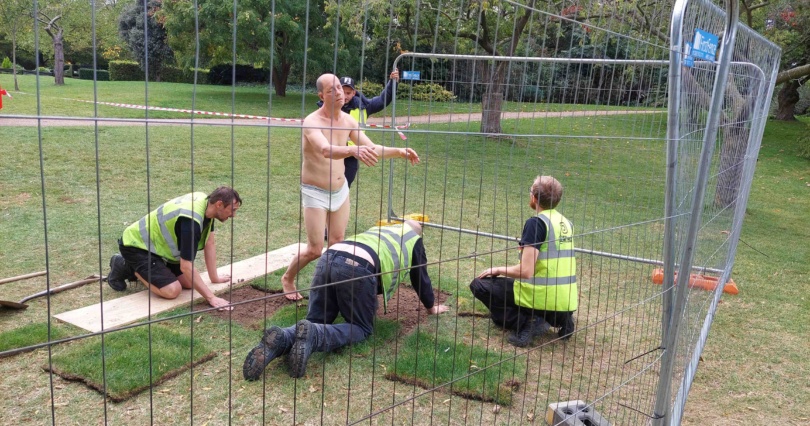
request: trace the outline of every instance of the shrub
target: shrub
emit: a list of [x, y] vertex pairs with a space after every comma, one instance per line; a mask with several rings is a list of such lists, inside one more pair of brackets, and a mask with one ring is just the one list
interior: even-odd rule
[[51, 73], [51, 69], [50, 69], [46, 67], [39, 67], [38, 69], [39, 73], [43, 74], [47, 74]]
[[[236, 64], [236, 83], [260, 83], [265, 84], [269, 83], [269, 70], [265, 69], [257, 69], [249, 65]], [[232, 80], [233, 72], [231, 64], [221, 64], [211, 67], [208, 73], [208, 81], [210, 84], [223, 85], [232, 85]]]
[[[80, 68], [79, 71], [79, 78], [85, 80], [94, 80], [94, 70], [87, 68]], [[96, 77], [96, 81], [109, 81], [110, 77], [109, 72], [105, 70], [96, 70], [95, 73]]]
[[456, 97], [453, 93], [445, 89], [441, 85], [434, 83], [418, 83], [410, 86], [400, 85], [397, 92], [399, 99], [410, 99], [420, 101], [425, 101], [446, 102], [454, 100]]
[[384, 89], [383, 85], [378, 83], [372, 82], [368, 80], [364, 80], [356, 85], [356, 90], [360, 92], [367, 97], [370, 98], [376, 97], [382, 93]]
[[[168, 66], [161, 69], [161, 82], [168, 82], [179, 83], [194, 84], [194, 71], [191, 69], [183, 69], [171, 66]], [[199, 69], [197, 77], [197, 84], [209, 84], [209, 74], [207, 70]]]
[[144, 73], [137, 62], [131, 61], [117, 61], [109, 61], [109, 77], [111, 81], [142, 81], [144, 78]]
[[12, 68], [12, 64], [11, 60], [7, 57], [4, 57], [4, 58], [1, 65], [0, 64], [0, 68], [6, 69], [10, 69]]

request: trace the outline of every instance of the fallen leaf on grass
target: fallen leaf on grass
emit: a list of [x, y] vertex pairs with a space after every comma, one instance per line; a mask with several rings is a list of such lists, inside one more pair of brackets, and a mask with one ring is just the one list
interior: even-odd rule
[[492, 412], [495, 414], [497, 414], [501, 411], [501, 407], [500, 405], [497, 405], [493, 406]]
[[204, 316], [198, 316], [196, 320], [195, 319], [195, 323], [200, 323], [202, 321], [203, 317]]
[[280, 405], [279, 410], [282, 413], [287, 413], [288, 411], [289, 410], [284, 407], [281, 407]]

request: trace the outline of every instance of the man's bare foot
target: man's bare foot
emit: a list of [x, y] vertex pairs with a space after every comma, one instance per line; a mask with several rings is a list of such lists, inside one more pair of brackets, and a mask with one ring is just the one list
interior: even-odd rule
[[228, 307], [229, 303], [227, 300], [214, 296], [212, 299], [208, 300], [209, 305], [213, 306], [211, 307], [219, 308], [218, 311], [228, 311], [233, 309], [232, 305]]
[[303, 297], [297, 290], [295, 283], [288, 281], [283, 275], [281, 279], [284, 295], [287, 300], [294, 301], [298, 301], [303, 299]]

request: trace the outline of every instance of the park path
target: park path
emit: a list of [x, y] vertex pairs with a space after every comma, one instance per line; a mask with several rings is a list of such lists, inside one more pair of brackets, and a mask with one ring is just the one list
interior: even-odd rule
[[[605, 110], [599, 111], [529, 112], [502, 112], [502, 119], [534, 119], [589, 116], [593, 117], [619, 115], [652, 114], [664, 112], [652, 110]], [[0, 115], [0, 127], [12, 126], [23, 127], [40, 125], [44, 127], [64, 127], [91, 126], [95, 124], [96, 120], [92, 118], [65, 117], [55, 118], [43, 118], [39, 120], [34, 116], [23, 118], [18, 117], [8, 118]], [[149, 118], [149, 126], [175, 126], [195, 124], [202, 125], [229, 126], [233, 124], [240, 126], [267, 126], [268, 121], [263, 119], [234, 119], [208, 118], [182, 119], [155, 119]], [[423, 124], [481, 122], [481, 113], [448, 113], [414, 116], [401, 116], [397, 118], [397, 123]], [[98, 126], [144, 126], [144, 119], [132, 119], [98, 118]], [[373, 117], [368, 120], [369, 124], [382, 125], [391, 125], [391, 117]], [[300, 121], [281, 121], [271, 120], [271, 126], [300, 127]]]

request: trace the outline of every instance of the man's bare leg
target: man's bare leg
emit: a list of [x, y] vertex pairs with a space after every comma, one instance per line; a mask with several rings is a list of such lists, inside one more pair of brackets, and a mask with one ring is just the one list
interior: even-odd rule
[[296, 288], [295, 279], [299, 271], [312, 261], [320, 257], [323, 249], [323, 242], [322, 233], [327, 221], [327, 211], [319, 208], [304, 208], [304, 217], [305, 227], [307, 234], [307, 248], [303, 251], [299, 251], [292, 259], [287, 270], [283, 275], [281, 279], [283, 290], [287, 299], [294, 301], [303, 299], [302, 295], [298, 293]]
[[344, 240], [351, 209], [350, 204], [350, 197], [347, 198], [343, 205], [337, 211], [327, 214], [328, 243], [327, 247]]

